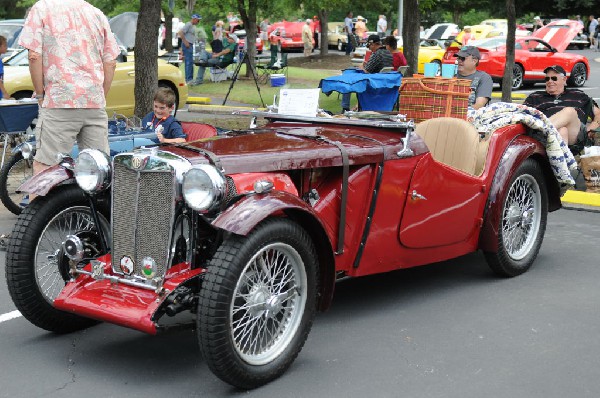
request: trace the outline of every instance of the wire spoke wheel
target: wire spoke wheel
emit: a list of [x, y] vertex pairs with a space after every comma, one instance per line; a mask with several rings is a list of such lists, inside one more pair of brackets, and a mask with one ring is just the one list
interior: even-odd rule
[[306, 302], [306, 275], [301, 257], [290, 245], [278, 243], [264, 248], [252, 258], [243, 271], [235, 289], [231, 309], [232, 338], [236, 349], [242, 359], [252, 365], [266, 364], [276, 358], [289, 343], [300, 323]]
[[541, 210], [541, 199], [537, 182], [530, 176], [521, 176], [514, 183], [509, 191], [503, 216], [502, 227], [502, 235], [505, 247], [509, 256], [515, 260], [520, 260], [530, 251], [535, 241], [536, 236], [540, 226]]

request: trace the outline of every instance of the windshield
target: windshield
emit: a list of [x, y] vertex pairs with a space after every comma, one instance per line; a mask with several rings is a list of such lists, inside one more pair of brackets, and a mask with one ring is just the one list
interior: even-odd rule
[[12, 49], [18, 47], [18, 38], [22, 29], [23, 25], [11, 24], [0, 24], [0, 35], [4, 36], [7, 40], [7, 48]]

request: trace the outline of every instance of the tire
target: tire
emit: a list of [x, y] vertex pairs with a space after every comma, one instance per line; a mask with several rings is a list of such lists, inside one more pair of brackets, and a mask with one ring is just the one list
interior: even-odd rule
[[[310, 331], [316, 310], [316, 300], [319, 271], [314, 246], [306, 231], [293, 222], [280, 218], [266, 220], [258, 226], [246, 237], [231, 235], [225, 240], [209, 264], [201, 287], [198, 311], [198, 337], [201, 350], [210, 369], [222, 380], [236, 387], [246, 389], [256, 388], [282, 375], [292, 363], [301, 350]], [[265, 325], [267, 330], [256, 330]], [[238, 334], [243, 328], [245, 335]], [[283, 296], [286, 292], [291, 295]]]
[[523, 84], [524, 76], [524, 70], [522, 66], [518, 64], [515, 64], [513, 68], [512, 85], [512, 90], [517, 90], [521, 88], [522, 88]]
[[574, 87], [583, 87], [587, 79], [587, 69], [584, 63], [579, 62], [574, 65], [569, 78], [567, 81], [567, 85]]
[[519, 275], [525, 272], [530, 268], [538, 253], [542, 243], [546, 227], [548, 208], [548, 198], [545, 181], [539, 164], [531, 159], [527, 159], [519, 166], [511, 180], [497, 228], [498, 232], [498, 253], [486, 252], [485, 258], [492, 270], [500, 276], [511, 277]]
[[[9, 293], [15, 305], [25, 318], [38, 327], [56, 333], [66, 333], [86, 328], [99, 322], [94, 320], [58, 310], [53, 307], [53, 302], [66, 284], [66, 272], [58, 267], [66, 258], [62, 253], [60, 245], [66, 235], [78, 235], [84, 242], [87, 257], [96, 257], [101, 254], [98, 235], [84, 193], [76, 184], [53, 189], [48, 196], [38, 197], [19, 215], [9, 241], [6, 257], [6, 277]], [[103, 214], [98, 214], [106, 234], [110, 230], [107, 219]]]
[[24, 194], [17, 194], [16, 190], [19, 186], [33, 175], [32, 160], [27, 160], [23, 158], [22, 154], [19, 152], [14, 154], [12, 158], [6, 163], [0, 172], [0, 199], [6, 208], [11, 212], [16, 215], [20, 214], [23, 208], [20, 204]]
[[345, 50], [345, 46], [343, 42], [339, 39], [338, 38], [337, 45], [337, 50], [339, 51], [343, 51]]

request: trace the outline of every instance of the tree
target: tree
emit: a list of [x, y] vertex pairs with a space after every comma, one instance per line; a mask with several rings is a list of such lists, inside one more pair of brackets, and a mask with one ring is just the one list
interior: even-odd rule
[[328, 55], [328, 28], [329, 16], [332, 11], [338, 10], [349, 6], [347, 1], [337, 0], [322, 1], [320, 0], [308, 0], [301, 3], [310, 14], [317, 14], [319, 21], [319, 32], [321, 33], [320, 42], [320, 56], [324, 56]]
[[515, 56], [515, 37], [516, 25], [515, 0], [505, 0], [506, 4], [507, 16], [508, 21], [507, 28], [506, 53], [506, 60], [504, 73], [502, 83], [502, 102], [511, 102], [512, 81]]
[[403, 51], [409, 67], [407, 73], [408, 76], [410, 76], [418, 71], [418, 55], [420, 40], [420, 21], [419, 0], [404, 0], [402, 37], [403, 39]]
[[250, 68], [254, 68], [254, 61], [256, 54], [257, 21], [258, 0], [237, 0], [237, 5], [240, 16], [242, 19], [246, 32], [245, 44], [248, 57], [247, 58], [246, 76], [248, 77], [251, 73]]
[[[147, 114], [153, 107], [153, 100], [154, 94], [158, 86], [158, 50], [156, 38], [160, 23], [161, 4], [161, 0], [140, 0], [140, 10], [138, 16], [135, 41], [135, 86], [134, 90], [135, 102], [135, 115], [141, 118]], [[149, 38], [155, 38], [150, 41]]]

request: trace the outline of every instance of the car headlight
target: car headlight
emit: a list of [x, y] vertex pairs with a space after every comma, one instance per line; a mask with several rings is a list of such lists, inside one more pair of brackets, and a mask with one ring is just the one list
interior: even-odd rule
[[220, 204], [226, 193], [226, 184], [224, 176], [212, 166], [208, 165], [198, 165], [184, 173], [183, 184], [183, 196], [187, 204], [193, 209], [204, 213], [212, 210]]
[[110, 157], [101, 151], [94, 149], [84, 149], [79, 154], [74, 167], [75, 177], [78, 184], [85, 192], [92, 192], [101, 191], [107, 188], [110, 183], [111, 176], [110, 161]]

